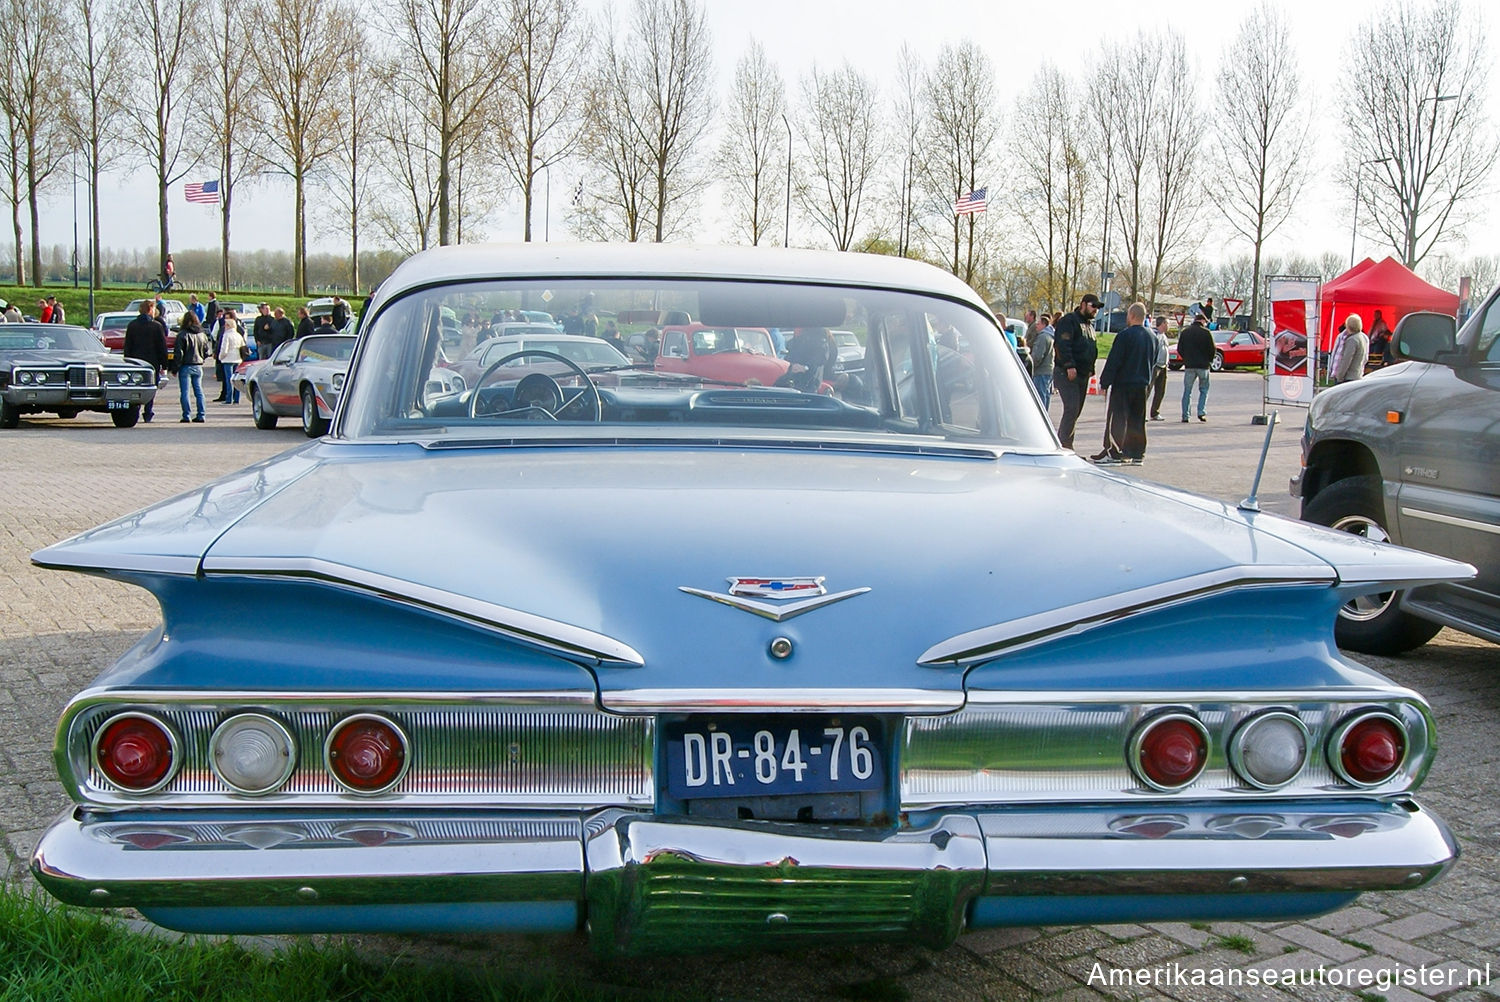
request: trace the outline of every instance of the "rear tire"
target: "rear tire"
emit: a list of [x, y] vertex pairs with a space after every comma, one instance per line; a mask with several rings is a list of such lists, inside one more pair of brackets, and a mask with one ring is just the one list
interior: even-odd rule
[[60, 419], [69, 419], [76, 418], [79, 412], [78, 408], [61, 408], [56, 413]]
[[[1399, 654], [1424, 644], [1439, 632], [1441, 625], [1406, 614], [1398, 607], [1402, 592], [1386, 592], [1356, 598], [1341, 608], [1335, 626], [1335, 639], [1341, 648], [1377, 655]], [[1305, 520], [1373, 540], [1388, 541], [1381, 479], [1376, 476], [1360, 476], [1336, 481], [1318, 494], [1304, 507], [1303, 516]]]
[[1224, 356], [1222, 351], [1216, 351], [1212, 359], [1209, 367], [1211, 372], [1220, 372], [1225, 368], [1224, 363]]
[[255, 426], [261, 430], [270, 430], [276, 428], [279, 417], [268, 409], [258, 385], [251, 385], [250, 390], [252, 413]]
[[0, 403], [0, 429], [13, 429], [18, 427], [21, 412], [18, 408], [6, 403]]
[[116, 428], [131, 428], [137, 424], [141, 413], [141, 407], [137, 405], [125, 410], [116, 410], [109, 413]]
[[311, 387], [303, 386], [301, 393], [301, 415], [304, 434], [310, 438], [319, 438], [327, 433], [329, 426], [329, 421], [320, 416], [315, 395]]

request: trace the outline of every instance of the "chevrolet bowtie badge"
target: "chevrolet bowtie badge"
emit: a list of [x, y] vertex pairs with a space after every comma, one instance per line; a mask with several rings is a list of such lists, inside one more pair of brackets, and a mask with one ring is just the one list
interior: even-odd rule
[[823, 577], [731, 577], [727, 579], [730, 586], [727, 594], [682, 586], [680, 591], [717, 602], [779, 622], [867, 592], [871, 589], [863, 587], [830, 594], [825, 590]]

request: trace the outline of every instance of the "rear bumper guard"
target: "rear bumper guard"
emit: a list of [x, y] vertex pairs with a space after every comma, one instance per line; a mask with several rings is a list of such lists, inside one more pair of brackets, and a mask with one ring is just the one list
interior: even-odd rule
[[137, 907], [161, 924], [203, 931], [247, 928], [228, 919], [236, 910], [255, 909], [262, 930], [342, 931], [354, 905], [383, 907], [389, 930], [424, 931], [434, 908], [462, 906], [478, 926], [488, 914], [521, 913], [539, 903], [576, 907], [599, 950], [613, 954], [668, 952], [775, 943], [888, 938], [945, 946], [968, 924], [989, 924], [997, 901], [1047, 901], [1036, 914], [1067, 914], [1067, 921], [1091, 922], [1090, 902], [1112, 902], [1099, 915], [1118, 916], [1124, 895], [1178, 900], [1190, 912], [1192, 899], [1247, 900], [1246, 913], [1261, 912], [1270, 897], [1340, 902], [1332, 896], [1420, 886], [1440, 876], [1458, 856], [1447, 826], [1412, 802], [1351, 801], [1332, 804], [1259, 805], [1255, 813], [1196, 808], [1125, 813], [1116, 808], [999, 809], [982, 813], [934, 812], [897, 831], [773, 823], [709, 823], [613, 810], [587, 815], [366, 815], [357, 820], [313, 815], [271, 819], [233, 814], [100, 815], [77, 811], [61, 816], [39, 843], [31, 865], [40, 883], [60, 900], [79, 905]]

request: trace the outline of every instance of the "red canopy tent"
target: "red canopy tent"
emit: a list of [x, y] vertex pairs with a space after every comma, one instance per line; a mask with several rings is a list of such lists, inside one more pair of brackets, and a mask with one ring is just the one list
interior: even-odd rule
[[1392, 331], [1401, 317], [1416, 311], [1433, 311], [1457, 315], [1459, 296], [1427, 283], [1390, 256], [1378, 262], [1367, 258], [1341, 275], [1324, 283], [1321, 288], [1321, 343], [1323, 352], [1330, 352], [1339, 327], [1351, 312], [1360, 315], [1365, 333], [1371, 332], [1377, 310]]

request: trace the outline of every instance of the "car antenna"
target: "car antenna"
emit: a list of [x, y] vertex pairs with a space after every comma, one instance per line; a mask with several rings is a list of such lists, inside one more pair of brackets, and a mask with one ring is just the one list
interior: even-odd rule
[[1270, 413], [1267, 423], [1267, 429], [1259, 462], [1252, 485], [1250, 495], [1239, 503], [1237, 507], [1240, 511], [1255, 512], [1260, 512], [1261, 508], [1257, 499], [1258, 491], [1268, 454], [1272, 436], [1276, 425], [1279, 412], [1274, 410]]

